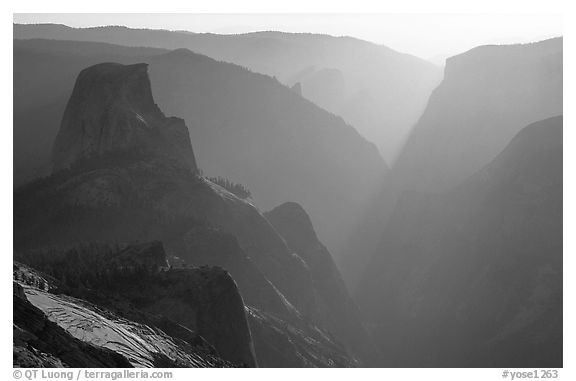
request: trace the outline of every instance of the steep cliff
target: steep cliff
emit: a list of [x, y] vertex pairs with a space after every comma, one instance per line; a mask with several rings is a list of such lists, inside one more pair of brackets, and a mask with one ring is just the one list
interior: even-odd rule
[[318, 240], [309, 216], [301, 206], [292, 202], [287, 202], [264, 214], [265, 216], [286, 241], [289, 248], [302, 258], [310, 272], [314, 289], [314, 294], [318, 307], [313, 316], [319, 323], [325, 326], [354, 353], [363, 360], [366, 366], [381, 364], [378, 351], [363, 326], [358, 309], [349, 294], [348, 290], [332, 257], [326, 247]]
[[183, 120], [175, 117], [166, 118], [153, 100], [146, 64], [125, 65], [106, 63], [93, 66], [88, 70], [83, 70], [79, 75], [63, 115], [61, 126], [55, 141], [53, 152], [53, 161], [54, 171], [64, 169], [81, 160], [107, 153], [136, 150], [146, 155], [162, 155], [178, 161], [192, 170], [197, 169], [187, 129]]
[[458, 187], [442, 194], [406, 193], [400, 200], [362, 279], [357, 298], [387, 359], [397, 367], [449, 367], [456, 366], [485, 367], [562, 367], [562, 204], [562, 116], [536, 122], [522, 129], [496, 159]]
[[413, 129], [404, 149], [393, 170], [393, 180], [400, 188], [421, 191], [446, 190], [463, 181], [494, 159], [523, 127], [535, 121], [562, 114], [562, 67], [563, 41], [561, 37], [534, 43], [519, 45], [481, 46], [447, 60], [444, 79], [432, 94], [423, 115]]

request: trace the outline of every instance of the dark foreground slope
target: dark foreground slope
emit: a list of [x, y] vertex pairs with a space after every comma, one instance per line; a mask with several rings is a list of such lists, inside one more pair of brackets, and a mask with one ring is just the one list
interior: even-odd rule
[[337, 261], [345, 255], [338, 247], [358, 218], [359, 212], [381, 183], [386, 167], [375, 146], [369, 143], [340, 118], [326, 112], [269, 77], [251, 72], [235, 65], [223, 63], [183, 50], [158, 54], [158, 50], [148, 50], [93, 43], [31, 40], [15, 42], [14, 69], [15, 150], [14, 165], [16, 185], [32, 177], [42, 170], [49, 172], [50, 153], [68, 97], [72, 92], [76, 75], [85, 67], [102, 62], [149, 63], [150, 78], [156, 101], [167, 114], [180, 116], [184, 119], [195, 147], [197, 163], [207, 176], [223, 176], [247, 186], [259, 206], [269, 209], [287, 200], [297, 201], [309, 212], [321, 239], [332, 249]]
[[414, 128], [394, 169], [394, 180], [404, 189], [428, 191], [445, 190], [459, 183], [493, 160], [496, 156], [524, 126], [535, 121], [562, 114], [562, 51], [563, 38], [556, 38], [535, 43], [519, 45], [481, 46], [447, 60], [444, 79], [438, 88], [434, 90], [424, 113]]
[[321, 107], [342, 117], [370, 141], [377, 145], [385, 159], [390, 162], [400, 149], [410, 129], [421, 113], [431, 92], [441, 78], [441, 69], [424, 60], [395, 51], [385, 46], [353, 38], [305, 33], [262, 32], [231, 35], [205, 34], [159, 30], [133, 29], [124, 27], [74, 28], [53, 24], [31, 25], [16, 25], [14, 27], [14, 38], [21, 39], [44, 38], [50, 39], [101, 42], [130, 46], [145, 46], [169, 49], [186, 48], [216, 59], [237, 64], [259, 73], [277, 77], [284, 84], [290, 86], [298, 83], [302, 95]]
[[[255, 366], [250, 335], [238, 289], [228, 274], [221, 269], [211, 268], [172, 270], [163, 269], [151, 259], [150, 255], [166, 261], [162, 246], [157, 244], [146, 244], [119, 250], [101, 244], [81, 247], [63, 253], [54, 251], [21, 258], [55, 276], [46, 275], [20, 263], [14, 264], [14, 364], [23, 367], [207, 367]], [[172, 309], [153, 309], [156, 304], [169, 302]], [[183, 309], [187, 312], [187, 317], [177, 312]], [[215, 346], [210, 345], [203, 336], [207, 337]]]
[[401, 198], [385, 231], [379, 247], [366, 270], [358, 292], [358, 299], [388, 359], [397, 366], [472, 367], [562, 367], [562, 117], [553, 117], [525, 127], [494, 161], [457, 188], [439, 195], [408, 193]]
[[[303, 260], [287, 248], [284, 240], [254, 206], [217, 185], [198, 175], [185, 126], [179, 118], [166, 118], [153, 102], [150, 83], [144, 64], [124, 65], [110, 63], [92, 66], [81, 72], [66, 108], [54, 150], [55, 172], [50, 176], [19, 188], [14, 194], [14, 248], [25, 255], [40, 250], [56, 250], [89, 242], [120, 243], [156, 240], [163, 243], [169, 260], [174, 266], [201, 265], [220, 266], [228, 271], [237, 284], [245, 304], [298, 330], [299, 344], [278, 356], [258, 362], [260, 366], [283, 366], [282, 357], [301, 358], [300, 353], [323, 353], [323, 357], [310, 355], [313, 360], [298, 366], [351, 366], [359, 364], [357, 355], [350, 351], [315, 318], [320, 307], [313, 297], [315, 288], [311, 274]], [[260, 359], [259, 353], [272, 353], [276, 339], [266, 335], [257, 335], [256, 358]], [[158, 297], [156, 312], [166, 309], [185, 317], [187, 309], [177, 302], [163, 306]], [[205, 333], [204, 337], [218, 349], [218, 336]], [[265, 327], [269, 327], [273, 320], [263, 320]], [[288, 330], [279, 335], [287, 341]], [[161, 295], [161, 289], [151, 294]]]

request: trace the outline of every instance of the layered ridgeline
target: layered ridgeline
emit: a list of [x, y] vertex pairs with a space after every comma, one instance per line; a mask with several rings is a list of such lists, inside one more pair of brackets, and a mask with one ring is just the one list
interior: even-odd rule
[[394, 168], [394, 177], [403, 189], [431, 191], [448, 189], [462, 181], [488, 163], [507, 145], [515, 134], [526, 125], [535, 121], [562, 114], [562, 84], [563, 78], [562, 37], [534, 43], [518, 45], [482, 46], [448, 59], [446, 65], [444, 79], [432, 94], [424, 113], [414, 128]]
[[422, 116], [414, 127], [402, 152], [391, 170], [382, 193], [372, 201], [361, 225], [352, 235], [352, 240], [344, 252], [354, 250], [357, 254], [354, 259], [339, 262], [340, 268], [345, 268], [352, 288], [376, 246], [399, 195], [405, 190], [435, 192], [449, 189], [458, 184], [487, 164], [499, 154], [520, 129], [535, 121], [562, 114], [562, 37], [535, 43], [519, 45], [481, 46], [447, 60], [444, 79], [434, 91]]
[[562, 116], [534, 123], [522, 129], [497, 158], [458, 187], [442, 194], [406, 193], [396, 207], [379, 246], [362, 279], [358, 294], [359, 305], [366, 314], [385, 355], [393, 365], [405, 367], [562, 367]]
[[298, 83], [301, 94], [323, 108], [341, 116], [365, 137], [376, 144], [387, 161], [391, 162], [399, 151], [410, 129], [420, 115], [431, 92], [441, 79], [441, 69], [422, 59], [395, 51], [385, 46], [353, 38], [304, 33], [261, 32], [235, 35], [202, 34], [174, 31], [135, 29], [114, 26], [78, 29], [56, 24], [26, 25], [14, 24], [14, 38], [23, 39], [43, 38], [65, 40], [103, 42], [128, 46], [144, 46], [171, 49], [186, 48], [216, 59], [238, 64], [254, 71], [276, 77], [284, 84], [292, 86]]
[[[165, 116], [154, 103], [146, 64], [123, 65], [114, 63], [92, 65], [80, 73], [66, 107], [53, 152], [54, 174], [17, 189], [14, 195], [14, 239], [17, 256], [28, 263], [36, 263], [38, 252], [60, 252], [92, 242], [108, 244], [153, 241], [161, 242], [171, 266], [181, 268], [204, 265], [219, 266], [229, 272], [237, 285], [245, 305], [250, 332], [240, 329], [235, 315], [217, 306], [212, 310], [229, 328], [209, 325], [200, 331], [201, 314], [186, 296], [186, 287], [169, 286], [169, 280], [129, 283], [120, 294], [139, 311], [163, 315], [202, 336], [224, 360], [237, 364], [267, 366], [352, 366], [370, 363], [370, 342], [344, 292], [334, 305], [334, 297], [319, 285], [328, 278], [340, 279], [336, 267], [330, 268], [331, 275], [318, 274], [296, 248], [289, 247], [284, 239], [253, 205], [199, 175], [185, 124], [181, 119]], [[116, 290], [108, 280], [100, 284], [95, 280], [83, 286], [91, 289]], [[231, 341], [243, 346], [243, 351], [231, 346]], [[98, 274], [107, 272], [93, 267]], [[231, 339], [239, 335], [247, 340]], [[208, 302], [213, 294], [207, 293]]]
[[246, 186], [260, 207], [270, 209], [288, 200], [298, 202], [309, 212], [320, 239], [330, 248], [338, 261], [347, 254], [339, 249], [359, 217], [360, 212], [377, 189], [387, 169], [375, 146], [364, 139], [340, 118], [323, 110], [272, 78], [251, 72], [235, 65], [218, 62], [186, 50], [168, 52], [155, 49], [130, 48], [97, 43], [29, 40], [14, 42], [14, 110], [15, 177], [17, 185], [46, 171], [52, 147], [67, 100], [73, 89], [75, 77], [83, 68], [98, 63], [111, 61], [125, 63], [147, 62], [156, 101], [166, 113], [182, 117], [189, 129], [199, 167], [209, 176], [222, 176]]

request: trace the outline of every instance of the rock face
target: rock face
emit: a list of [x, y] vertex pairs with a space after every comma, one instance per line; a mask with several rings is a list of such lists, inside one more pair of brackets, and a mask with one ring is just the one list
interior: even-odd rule
[[[127, 292], [128, 297], [139, 301], [142, 310], [155, 314], [161, 314], [201, 335], [207, 342], [213, 345], [221, 357], [236, 364], [251, 367], [257, 366], [252, 339], [244, 311], [244, 304], [237, 287], [229, 273], [220, 268], [202, 268], [194, 271], [186, 270], [174, 270], [161, 274], [159, 281], [152, 285], [144, 283], [137, 284]], [[138, 287], [148, 289], [147, 295], [142, 295]], [[139, 298], [143, 296], [149, 300], [142, 302]]]
[[369, 366], [381, 365], [377, 349], [369, 337], [361, 321], [358, 309], [350, 296], [346, 286], [330, 254], [324, 245], [318, 240], [309, 216], [299, 204], [291, 202], [287, 202], [264, 214], [286, 241], [289, 248], [302, 258], [310, 272], [315, 294], [316, 303], [318, 307], [313, 316], [319, 323], [329, 328], [331, 332], [364, 361], [364, 365]]
[[15, 282], [13, 300], [13, 315], [14, 319], [13, 332], [13, 366], [18, 367], [100, 367], [132, 367], [131, 363], [123, 356], [105, 348], [100, 348], [75, 338], [55, 323], [49, 320], [43, 311], [31, 304], [28, 300], [22, 286]]
[[357, 298], [371, 325], [387, 359], [395, 366], [404, 367], [562, 367], [562, 116], [544, 120], [525, 127], [495, 160], [455, 189], [441, 194], [407, 193], [400, 200], [382, 237], [381, 242], [362, 279]]
[[[138, 311], [168, 318], [195, 333], [190, 341], [195, 342], [202, 338], [207, 340], [216, 350], [219, 356], [237, 365], [252, 367], [256, 365], [252, 341], [244, 310], [244, 303], [235, 282], [226, 271], [218, 267], [185, 268], [168, 270], [166, 254], [160, 241], [119, 247], [102, 244], [79, 245], [66, 251], [55, 249], [21, 255], [23, 260], [60, 279], [59, 291], [78, 297], [90, 299], [100, 306], [114, 308], [123, 303], [131, 303]], [[173, 326], [162, 324], [162, 328], [170, 333], [174, 330]], [[182, 330], [178, 328], [176, 338], [187, 340], [189, 335], [179, 337]], [[43, 290], [49, 282], [43, 281], [39, 287]], [[153, 320], [151, 325], [158, 325], [157, 321]]]
[[[223, 367], [251, 364], [243, 362], [241, 357], [236, 357], [237, 362], [233, 363], [222, 360], [212, 347], [208, 346], [201, 336], [181, 328], [186, 334], [169, 335], [166, 327], [174, 331], [175, 323], [164, 322], [163, 327], [167, 332], [148, 322], [138, 322], [90, 302], [63, 294], [61, 288], [65, 287], [70, 292], [80, 292], [78, 288], [74, 290], [65, 278], [63, 283], [39, 273], [24, 265], [16, 263], [14, 273], [14, 365], [25, 367], [51, 366], [94, 367]], [[80, 269], [72, 259], [70, 255], [66, 264], [70, 268]], [[213, 313], [203, 305], [195, 304], [201, 313]], [[117, 296], [104, 293], [108, 297], [111, 308]], [[80, 272], [78, 276], [94, 277], [93, 273], [84, 273]], [[138, 281], [150, 281], [153, 277], [141, 277]], [[235, 310], [243, 315], [243, 305]], [[129, 295], [122, 294], [123, 301], [129, 300]], [[227, 303], [227, 299], [215, 300], [223, 304]], [[123, 286], [131, 283], [124, 278]], [[236, 341], [232, 345], [241, 345], [242, 341]], [[107, 263], [108, 269], [115, 268]], [[196, 270], [187, 270], [190, 274]]]
[[254, 341], [259, 363], [266, 367], [279, 368], [331, 367], [355, 367], [362, 365], [347, 353], [344, 347], [326, 332], [314, 326], [303, 326], [297, 322], [291, 322], [277, 317], [277, 316], [252, 307], [247, 307], [247, 315]]
[[291, 88], [291, 90], [295, 92], [297, 94], [301, 96], [302, 96], [302, 86], [300, 82], [296, 82]]
[[562, 37], [535, 43], [521, 45], [481, 46], [447, 60], [444, 80], [433, 92], [425, 111], [414, 128], [393, 170], [393, 180], [404, 189], [427, 191], [445, 190], [461, 182], [494, 159], [523, 127], [535, 121], [562, 114], [562, 85], [563, 81], [562, 54]]
[[[253, 205], [191, 171], [189, 163], [173, 158], [165, 145], [149, 148], [152, 139], [144, 135], [145, 131], [137, 121], [130, 120], [126, 123], [143, 134], [124, 149], [103, 152], [94, 156], [80, 156], [65, 170], [57, 171], [50, 176], [21, 188], [15, 194], [15, 250], [31, 256], [39, 250], [52, 250], [94, 242], [125, 243], [160, 241], [165, 249], [170, 265], [219, 266], [227, 270], [238, 285], [244, 303], [278, 319], [302, 332], [302, 337], [311, 337], [327, 327], [314, 325], [309, 318], [316, 315], [319, 307], [314, 296], [314, 283], [305, 262], [288, 248], [285, 241]], [[247, 361], [250, 344], [245, 340], [236, 339], [240, 348], [224, 346], [219, 342], [236, 336], [209, 324], [233, 326], [232, 315], [214, 306], [215, 314], [205, 321], [208, 327], [200, 333], [227, 360], [251, 365], [272, 366], [273, 362]], [[162, 304], [162, 300], [174, 299], [161, 285], [173, 285], [172, 271], [162, 275], [164, 280], [149, 292], [156, 296], [139, 307], [150, 313], [165, 311], [170, 317], [189, 329], [200, 320], [190, 319], [198, 314], [188, 308], [195, 303], [203, 303], [201, 299], [186, 300], [183, 289], [175, 302], [178, 307]], [[119, 253], [113, 262], [121, 268], [148, 268], [150, 263], [164, 265], [159, 257], [152, 253], [144, 254], [140, 245]], [[343, 357], [346, 364], [358, 364], [355, 354], [343, 345], [334, 344], [331, 338], [314, 345], [330, 346], [322, 360], [307, 365], [328, 366], [341, 363]], [[206, 289], [206, 298], [227, 300], [215, 285]], [[255, 348], [267, 348], [274, 343], [266, 340], [266, 335], [259, 335]], [[91, 76], [91, 70], [101, 71], [98, 65], [84, 70], [84, 76]], [[115, 65], [107, 67], [124, 72], [126, 67]], [[242, 325], [238, 323], [236, 335], [244, 335]], [[116, 128], [103, 122], [99, 129]], [[138, 115], [147, 115], [152, 112], [142, 108]], [[172, 287], [185, 287], [181, 280]], [[133, 118], [140, 120], [136, 113], [128, 113]], [[137, 296], [142, 286], [133, 288]], [[152, 245], [151, 250], [156, 251], [159, 245]], [[134, 295], [133, 302], [143, 299]], [[129, 90], [117, 90], [123, 95]], [[82, 131], [81, 124], [74, 124]]]
[[[337, 69], [327, 68], [320, 69], [315, 67], [308, 67], [288, 79], [288, 83], [295, 82], [302, 85], [301, 95], [323, 108], [337, 114], [341, 115], [340, 111], [345, 111], [354, 121], [365, 117], [371, 110], [362, 110], [362, 102], [369, 101], [370, 95], [359, 93], [348, 99], [348, 91], [345, 76], [343, 72]], [[390, 159], [390, 153], [386, 151], [392, 146], [382, 149], [383, 158]], [[362, 117], [362, 111], [367, 112]], [[376, 117], [373, 114], [369, 117]]]
[[194, 170], [196, 166], [187, 129], [183, 120], [175, 117], [166, 118], [153, 100], [146, 64], [123, 65], [112, 63], [104, 63], [92, 67], [80, 73], [64, 114], [59, 132], [54, 145], [53, 154], [53, 166], [55, 171], [70, 167], [75, 162], [108, 153], [135, 150], [147, 155], [160, 154], [176, 160]]

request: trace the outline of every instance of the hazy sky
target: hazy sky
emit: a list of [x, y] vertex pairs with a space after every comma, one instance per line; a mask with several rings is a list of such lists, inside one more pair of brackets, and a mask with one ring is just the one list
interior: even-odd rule
[[185, 30], [194, 32], [239, 33], [266, 30], [277, 30], [291, 32], [303, 32], [324, 33], [334, 35], [347, 35], [386, 45], [397, 50], [433, 60], [458, 53], [483, 44], [526, 42], [562, 35], [562, 20], [561, 15], [539, 14], [381, 14], [248, 14], [125, 14], [14, 14], [15, 23], [59, 23], [75, 27], [82, 27], [108, 25], [124, 25], [130, 27], [177, 30]]

